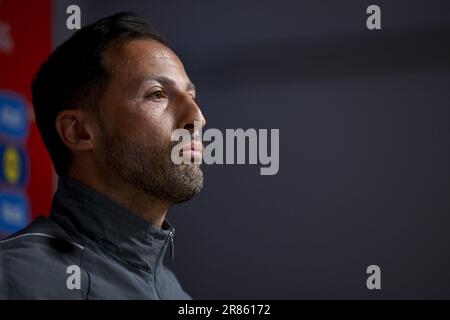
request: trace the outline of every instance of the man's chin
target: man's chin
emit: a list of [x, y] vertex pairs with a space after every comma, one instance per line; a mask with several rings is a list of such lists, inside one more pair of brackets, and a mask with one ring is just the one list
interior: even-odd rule
[[173, 197], [172, 202], [174, 204], [182, 203], [192, 199], [194, 197], [200, 192], [203, 186], [203, 183], [200, 183], [202, 184], [196, 186], [193, 188], [184, 190], [183, 192], [179, 192], [176, 197]]
[[171, 196], [173, 203], [179, 203], [187, 201], [192, 198], [202, 190], [203, 186], [203, 173], [201, 169], [200, 165], [194, 164], [182, 164], [177, 167], [172, 177], [170, 185], [172, 185]]

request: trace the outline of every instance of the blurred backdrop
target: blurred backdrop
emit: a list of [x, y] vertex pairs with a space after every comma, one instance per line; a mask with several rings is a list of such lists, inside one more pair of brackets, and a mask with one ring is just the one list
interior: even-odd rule
[[[372, 1], [358, 0], [336, 1], [267, 1], [176, 1], [126, 0], [78, 1], [74, 0], [4, 1], [0, 3], [0, 22], [9, 21], [12, 33], [27, 36], [24, 46], [16, 39], [16, 48], [24, 51], [19, 62], [11, 62], [12, 53], [0, 52], [0, 88], [19, 91], [29, 103], [28, 84], [33, 73], [47, 53], [74, 33], [66, 28], [66, 8], [74, 3], [80, 6], [82, 26], [117, 11], [133, 11], [142, 15], [166, 36], [170, 46], [179, 54], [198, 89], [198, 97], [209, 128], [280, 128], [280, 170], [276, 176], [260, 176], [258, 165], [204, 165], [205, 185], [202, 193], [192, 200], [172, 208], [167, 217], [175, 226], [175, 260], [165, 262], [176, 274], [187, 291], [196, 299], [413, 298], [450, 298], [450, 43], [450, 1]], [[19, 188], [6, 181], [2, 191], [26, 195], [30, 206], [30, 218], [47, 212], [53, 180], [47, 156], [33, 128], [23, 151], [29, 154], [30, 176], [26, 185]], [[382, 30], [371, 31], [366, 28], [366, 7], [376, 3], [381, 9]], [[367, 290], [366, 267], [373, 264], [380, 265], [382, 290]], [[5, 15], [4, 7], [20, 2], [17, 18]], [[29, 188], [42, 185], [41, 195]], [[14, 85], [20, 75], [20, 85]]]

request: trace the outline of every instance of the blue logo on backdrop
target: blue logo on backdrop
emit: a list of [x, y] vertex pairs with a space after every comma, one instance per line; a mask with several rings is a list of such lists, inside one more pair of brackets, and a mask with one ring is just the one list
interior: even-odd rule
[[0, 230], [4, 232], [11, 233], [24, 228], [29, 222], [30, 216], [29, 211], [29, 207], [27, 198], [22, 195], [2, 192], [0, 194]]
[[27, 136], [28, 132], [28, 121], [26, 100], [21, 96], [17, 94], [11, 94], [4, 91], [0, 91], [0, 135], [13, 138], [23, 139]]

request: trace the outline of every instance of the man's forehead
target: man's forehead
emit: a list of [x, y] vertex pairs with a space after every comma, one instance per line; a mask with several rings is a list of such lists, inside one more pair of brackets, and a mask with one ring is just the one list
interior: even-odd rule
[[144, 80], [150, 77], [164, 76], [176, 79], [176, 78], [188, 80], [182, 63], [175, 53], [164, 45], [151, 39], [140, 39], [131, 41], [117, 48], [117, 50], [111, 50], [109, 58], [110, 65], [116, 74], [124, 73], [128, 80], [135, 82]]
[[151, 65], [162, 66], [184, 67], [176, 54], [166, 46], [156, 41], [149, 39], [139, 39], [130, 41], [122, 45], [118, 46], [115, 50], [111, 50], [111, 56], [115, 63], [124, 66], [131, 67]]

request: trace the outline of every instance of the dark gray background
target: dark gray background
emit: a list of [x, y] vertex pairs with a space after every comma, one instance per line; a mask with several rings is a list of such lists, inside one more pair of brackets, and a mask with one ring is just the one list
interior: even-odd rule
[[[138, 12], [165, 34], [170, 44], [183, 60], [190, 76], [198, 87], [199, 99], [210, 128], [280, 128], [280, 170], [277, 176], [260, 176], [258, 165], [204, 166], [205, 186], [203, 192], [190, 202], [174, 207], [167, 217], [176, 227], [175, 260], [167, 262], [188, 292], [198, 299], [234, 298], [239, 299], [360, 298], [450, 298], [450, 113], [449, 109], [450, 59], [450, 3], [446, 1], [216, 1], [96, 1], [54, 0], [55, 45], [72, 34], [65, 28], [66, 6], [77, 3], [82, 8], [82, 25], [121, 10]], [[366, 267], [372, 264], [380, 265], [382, 272], [382, 291], [369, 291], [366, 287]], [[377, 3], [382, 9], [382, 31], [366, 30], [366, 7]]]

